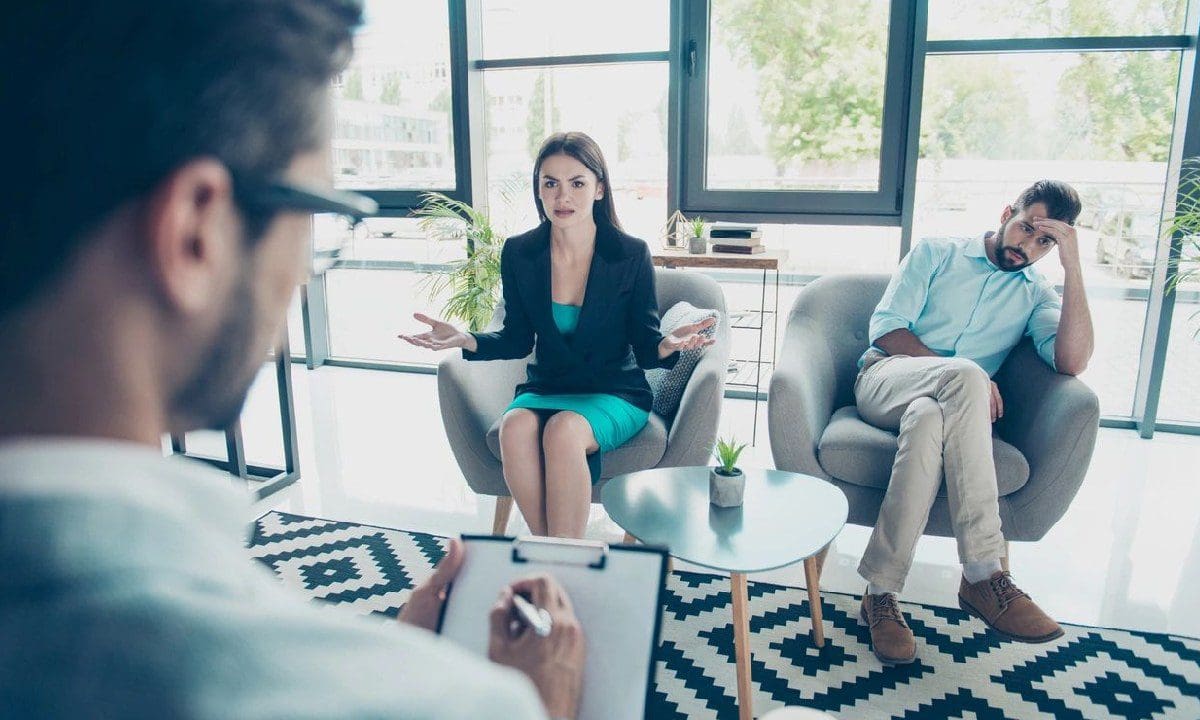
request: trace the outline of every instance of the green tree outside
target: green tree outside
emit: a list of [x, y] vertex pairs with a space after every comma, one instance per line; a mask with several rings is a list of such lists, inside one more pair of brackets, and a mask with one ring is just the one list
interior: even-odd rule
[[401, 105], [403, 99], [401, 79], [399, 73], [389, 73], [385, 80], [381, 91], [380, 100], [383, 103], [396, 106]]
[[[1024, 88], [1009, 64], [988, 55], [930, 59], [926, 76], [921, 139], [921, 157], [999, 159], [1038, 157], [1059, 160], [1104, 158], [1131, 161], [1164, 161], [1169, 150], [1180, 54], [1171, 52], [1095, 53], [1081, 53], [1077, 62], [1043, 98], [1034, 88]], [[878, 0], [716, 0], [713, 27], [742, 67], [754, 69], [758, 79], [758, 111], [768, 134], [766, 152], [781, 173], [793, 161], [851, 161], [877, 157], [880, 148], [888, 3]], [[1033, 1], [1003, 4], [1007, 27], [1033, 27], [1042, 36], [1087, 36], [1119, 34], [1129, 17], [1138, 17], [1139, 26], [1177, 32], [1186, 5], [1178, 0], [1125, 0]], [[735, 118], [729, 116], [723, 138], [710, 126], [714, 151], [731, 153]], [[1037, 126], [1031, 103], [1048, 103], [1062, 107], [1048, 127]]]
[[722, 35], [739, 63], [757, 70], [760, 112], [768, 130], [767, 151], [781, 173], [790, 161], [823, 160], [845, 161], [876, 157], [880, 147], [883, 100], [883, 77], [888, 19], [887, 4], [873, 0], [729, 0], [716, 4], [714, 29]]
[[551, 131], [560, 125], [560, 114], [557, 107], [550, 98], [552, 105], [548, 119], [547, 114], [548, 93], [547, 86], [547, 72], [540, 72], [535, 82], [526, 123], [527, 141], [527, 146], [531, 158], [535, 157], [543, 142]]
[[356, 68], [347, 71], [345, 77], [342, 92], [342, 96], [347, 99], [354, 100], [363, 100], [363, 86], [361, 72]]

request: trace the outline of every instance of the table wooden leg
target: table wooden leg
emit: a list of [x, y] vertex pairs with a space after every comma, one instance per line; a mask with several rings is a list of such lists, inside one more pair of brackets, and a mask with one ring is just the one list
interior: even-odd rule
[[820, 571], [818, 567], [818, 560], [815, 556], [805, 559], [804, 564], [812, 624], [813, 641], [816, 647], [824, 647], [823, 623], [819, 582]]
[[733, 572], [731, 576], [731, 587], [737, 685], [739, 720], [753, 720], [751, 673], [751, 654], [749, 644], [749, 616], [746, 574]]

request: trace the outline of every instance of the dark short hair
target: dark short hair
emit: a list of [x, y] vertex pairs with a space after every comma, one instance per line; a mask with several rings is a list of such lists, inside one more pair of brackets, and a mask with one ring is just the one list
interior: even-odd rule
[[565, 154], [577, 160], [590, 170], [604, 186], [603, 198], [593, 204], [593, 217], [597, 225], [613, 227], [618, 230], [623, 230], [615, 212], [611, 180], [607, 165], [598, 144], [587, 134], [580, 132], [560, 132], [549, 136], [543, 143], [536, 158], [533, 168], [532, 185], [534, 198], [539, 218], [543, 222], [549, 220], [539, 194], [539, 177], [541, 165], [546, 158], [554, 155]]
[[1062, 181], [1045, 179], [1039, 181], [1022, 191], [1012, 206], [1015, 212], [1019, 212], [1037, 203], [1043, 203], [1046, 207], [1049, 217], [1073, 225], [1081, 212], [1082, 206], [1079, 196], [1073, 187]]
[[[361, 3], [343, 0], [39, 0], [6, 7], [0, 37], [0, 115], [4, 120], [5, 165], [0, 182], [0, 318], [14, 310], [52, 282], [91, 231], [118, 206], [146, 194], [178, 167], [195, 158], [212, 157], [224, 163], [236, 177], [272, 178], [279, 175], [299, 152], [318, 148], [328, 133], [324, 96], [331, 80], [349, 60], [352, 32], [361, 20]], [[260, 235], [270, 218], [246, 216], [248, 236]]]

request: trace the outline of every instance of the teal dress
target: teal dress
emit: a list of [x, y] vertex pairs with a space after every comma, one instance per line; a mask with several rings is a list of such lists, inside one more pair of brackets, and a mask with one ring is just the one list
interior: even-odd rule
[[[508, 409], [523, 408], [538, 411], [572, 411], [584, 417], [590, 426], [601, 453], [608, 452], [625, 443], [645, 426], [649, 417], [648, 412], [617, 396], [599, 393], [583, 394], [540, 394], [528, 392], [519, 395], [509, 404]], [[564, 336], [573, 334], [578, 322], [581, 307], [552, 302], [552, 314], [556, 326]], [[593, 468], [592, 477], [593, 484], [598, 480], [598, 465], [592, 461], [588, 464]]]

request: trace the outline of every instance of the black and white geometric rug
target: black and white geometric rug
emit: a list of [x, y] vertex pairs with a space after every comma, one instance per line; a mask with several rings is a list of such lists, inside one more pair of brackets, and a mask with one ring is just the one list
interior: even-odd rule
[[[897, 718], [928, 720], [943, 718], [1013, 719], [1200, 718], [1200, 641], [1185, 637], [1067, 625], [1064, 638], [1042, 646], [1002, 641], [960, 610], [907, 603], [903, 605], [919, 644], [919, 661], [907, 666], [883, 667], [870, 652], [866, 628], [858, 625], [858, 597], [827, 592], [822, 595], [826, 645], [819, 650], [811, 644], [807, 593], [796, 588], [753, 582], [749, 584], [754, 709], [758, 715], [780, 705], [802, 705], [847, 718]], [[257, 521], [249, 550], [291, 586], [318, 600], [345, 604], [362, 614], [396, 615], [415, 585], [428, 575], [445, 550], [445, 537], [271, 512]], [[652, 718], [737, 718], [729, 580], [714, 575], [678, 571], [669, 578]]]

